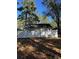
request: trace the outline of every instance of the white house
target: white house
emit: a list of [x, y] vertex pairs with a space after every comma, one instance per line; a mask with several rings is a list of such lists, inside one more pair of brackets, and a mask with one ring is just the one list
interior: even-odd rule
[[57, 31], [58, 33], [57, 29], [52, 29], [51, 25], [49, 24], [28, 24], [25, 28], [26, 30], [22, 32], [19, 34], [18, 33], [18, 38], [22, 38], [33, 37], [52, 37], [50, 38], [56, 37], [57, 39], [58, 36]]

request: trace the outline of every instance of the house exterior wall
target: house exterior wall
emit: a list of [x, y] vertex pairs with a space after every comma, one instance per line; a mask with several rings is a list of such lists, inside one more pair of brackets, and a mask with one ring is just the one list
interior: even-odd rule
[[53, 38], [57, 38], [58, 36], [57, 32], [59, 32], [57, 30], [47, 29], [42, 28], [42, 29], [29, 30], [25, 30], [25, 31], [19, 33], [17, 37], [20, 38], [35, 37], [46, 37]]
[[47, 29], [40, 29], [38, 30], [32, 30], [31, 32], [31, 36], [34, 37], [58, 37], [57, 32], [57, 30]]

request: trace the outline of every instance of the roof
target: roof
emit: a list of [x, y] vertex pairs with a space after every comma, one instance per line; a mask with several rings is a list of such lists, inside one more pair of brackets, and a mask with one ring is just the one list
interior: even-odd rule
[[49, 24], [44, 23], [40, 23], [38, 24], [26, 24], [25, 29], [29, 29], [30, 28], [34, 29], [39, 28], [51, 28], [53, 27]]

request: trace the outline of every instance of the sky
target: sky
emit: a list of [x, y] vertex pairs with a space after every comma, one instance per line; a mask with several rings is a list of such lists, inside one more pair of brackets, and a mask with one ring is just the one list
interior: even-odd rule
[[43, 15], [43, 12], [47, 10], [46, 9], [42, 3], [41, 4], [42, 0], [36, 0], [34, 1], [38, 12], [39, 12], [39, 14]]
[[[21, 15], [21, 12], [17, 11], [17, 18], [20, 13]], [[17, 0], [17, 2], [22, 2], [24, 0]], [[17, 5], [18, 8], [22, 6], [20, 3], [19, 5]]]
[[[47, 11], [46, 10], [46, 9], [42, 3], [41, 4], [42, 0], [34, 0], [35, 5], [37, 9], [35, 10], [39, 13], [37, 14], [43, 15], [43, 12]], [[50, 22], [52, 18], [51, 17], [50, 15], [49, 18], [48, 16], [49, 22]], [[18, 11], [17, 12], [17, 16], [22, 13]], [[17, 2], [22, 2], [24, 0], [17, 0]], [[21, 7], [23, 5], [17, 5], [17, 7]], [[57, 3], [60, 3], [60, 0], [57, 0]]]
[[[35, 0], [35, 4], [38, 12], [39, 12], [40, 15], [43, 15], [43, 12], [47, 12], [47, 9], [46, 11], [47, 7], [46, 9], [45, 7], [42, 3], [42, 0]], [[50, 15], [48, 18], [49, 23], [50, 22], [51, 22], [52, 19]]]

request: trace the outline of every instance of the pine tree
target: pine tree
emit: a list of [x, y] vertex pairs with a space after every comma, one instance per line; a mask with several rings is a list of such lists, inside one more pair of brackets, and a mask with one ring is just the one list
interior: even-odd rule
[[22, 5], [23, 3], [23, 6], [19, 8], [16, 9], [22, 12], [22, 14], [20, 16], [21, 19], [25, 19], [26, 23], [25, 21], [25, 24], [29, 23], [33, 24], [31, 23], [35, 23], [39, 22], [38, 16], [35, 14], [36, 7], [35, 6], [33, 0], [23, 0]]

